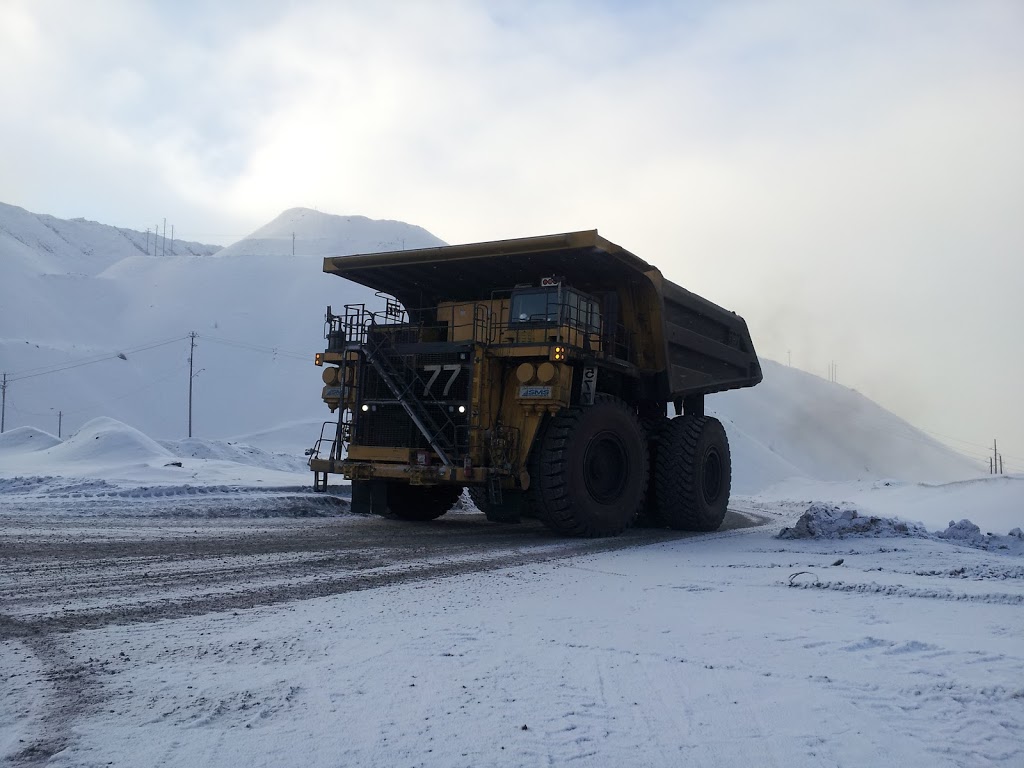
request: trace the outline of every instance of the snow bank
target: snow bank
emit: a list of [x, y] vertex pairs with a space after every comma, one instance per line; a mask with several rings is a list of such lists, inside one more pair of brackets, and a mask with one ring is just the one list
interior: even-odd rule
[[48, 449], [62, 442], [59, 438], [51, 434], [33, 427], [19, 427], [0, 434], [0, 455], [22, 453], [29, 453]]
[[[320, 435], [324, 423], [331, 414], [325, 412], [323, 417], [313, 420], [292, 421], [253, 432], [231, 436], [227, 440], [255, 447], [272, 453], [287, 454], [297, 457], [304, 457], [306, 449], [311, 448]], [[326, 433], [331, 434], [329, 428]]]
[[950, 521], [946, 530], [931, 534], [920, 524], [874, 515], [862, 515], [854, 508], [847, 506], [835, 506], [817, 502], [811, 504], [792, 527], [784, 527], [776, 537], [782, 539], [803, 539], [826, 540], [859, 537], [893, 538], [898, 537], [928, 538], [980, 549], [1024, 556], [1024, 534], [1020, 528], [1015, 528], [1004, 536], [991, 533], [982, 534], [980, 528], [969, 520]]
[[87, 422], [79, 431], [62, 443], [48, 450], [48, 456], [58, 463], [113, 465], [174, 459], [174, 455], [140, 431], [111, 418], [101, 417]]
[[279, 471], [308, 471], [308, 466], [302, 452], [293, 455], [271, 452], [240, 442], [192, 438], [178, 441], [159, 441], [160, 445], [179, 458], [191, 458], [232, 462], [244, 465]]
[[[108, 511], [117, 505], [120, 512], [136, 515], [186, 514], [191, 504], [193, 498], [259, 490], [269, 498], [262, 508], [259, 502], [246, 501], [243, 507], [257, 507], [256, 514], [266, 514], [265, 506], [291, 510], [280, 496], [304, 495], [312, 482], [304, 457], [270, 453], [254, 447], [235, 443], [194, 439], [160, 444], [134, 428], [107, 417], [92, 420], [64, 443], [37, 430], [17, 430], [0, 442], [0, 511], [82, 512], [82, 504], [91, 499]], [[137, 501], [169, 500], [164, 509], [140, 507]], [[48, 440], [57, 444], [40, 448]], [[311, 506], [302, 498], [303, 509]]]
[[1002, 536], [987, 532], [982, 535], [981, 528], [969, 520], [964, 519], [959, 521], [950, 521], [947, 530], [936, 533], [937, 537], [951, 542], [988, 550], [1006, 550], [1024, 554], [1024, 533], [1020, 527], [1011, 530], [1007, 536]]

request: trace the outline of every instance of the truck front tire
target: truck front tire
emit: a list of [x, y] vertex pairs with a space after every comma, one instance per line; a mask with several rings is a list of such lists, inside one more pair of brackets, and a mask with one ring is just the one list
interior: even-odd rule
[[606, 395], [598, 395], [593, 406], [567, 408], [553, 416], [540, 437], [531, 458], [530, 469], [531, 483], [529, 491], [533, 506], [542, 522], [557, 533], [570, 536], [597, 537], [618, 535], [632, 523], [643, 502], [648, 482], [649, 467], [646, 439], [635, 414], [622, 400]]
[[470, 499], [479, 510], [484, 513], [489, 521], [500, 523], [519, 523], [522, 517], [530, 515], [528, 502], [523, 491], [513, 490], [505, 490], [502, 494], [502, 503], [494, 504], [490, 501], [488, 489], [482, 486], [470, 486], [469, 491]]
[[414, 486], [407, 483], [390, 482], [387, 488], [387, 507], [391, 515], [401, 520], [418, 521], [426, 521], [433, 520], [445, 514], [455, 505], [462, 493], [462, 487], [453, 485], [423, 486]]
[[731, 459], [727, 436], [721, 423], [713, 417], [689, 415], [672, 419], [659, 432], [654, 484], [659, 518], [672, 529], [708, 532], [719, 528], [726, 514], [731, 486]]

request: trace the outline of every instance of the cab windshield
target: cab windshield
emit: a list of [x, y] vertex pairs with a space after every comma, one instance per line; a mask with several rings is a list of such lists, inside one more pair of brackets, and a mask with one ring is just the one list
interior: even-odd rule
[[510, 323], [552, 323], [558, 321], [559, 311], [557, 289], [550, 289], [519, 293], [512, 296], [510, 319]]
[[560, 323], [598, 333], [600, 327], [600, 307], [595, 299], [572, 289], [563, 288], [560, 296], [557, 288], [545, 288], [517, 292], [511, 297], [510, 316], [510, 324], [549, 324]]

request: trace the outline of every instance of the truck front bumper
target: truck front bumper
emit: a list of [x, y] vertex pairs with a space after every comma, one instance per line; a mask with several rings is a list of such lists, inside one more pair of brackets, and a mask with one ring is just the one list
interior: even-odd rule
[[360, 480], [379, 479], [406, 482], [412, 485], [483, 484], [490, 475], [504, 476], [502, 482], [503, 487], [508, 480], [508, 488], [513, 486], [512, 477], [507, 470], [484, 467], [474, 467], [467, 469], [461, 465], [446, 466], [439, 464], [424, 466], [420, 465], [346, 460], [312, 459], [309, 464], [312, 471], [316, 473], [342, 474], [348, 480]]

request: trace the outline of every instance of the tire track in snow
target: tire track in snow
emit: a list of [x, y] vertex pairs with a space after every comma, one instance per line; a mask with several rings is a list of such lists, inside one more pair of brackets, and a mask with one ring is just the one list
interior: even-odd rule
[[[533, 521], [515, 527], [497, 527], [477, 515], [458, 515], [423, 525], [360, 517], [265, 522], [262, 531], [248, 532], [243, 524], [226, 527], [201, 521], [136, 524], [99, 518], [76, 519], [76, 530], [89, 530], [90, 524], [111, 529], [107, 538], [79, 540], [72, 536], [60, 541], [24, 534], [25, 524], [11, 535], [0, 534], [0, 610], [18, 619], [0, 624], [0, 640], [32, 634], [65, 633], [90, 628], [243, 609], [540, 562], [544, 562], [686, 538], [724, 537], [764, 523], [765, 518], [730, 512], [723, 530], [710, 535], [635, 529], [615, 539], [558, 539]], [[211, 528], [214, 535], [204, 538], [202, 528]]]
[[874, 582], [866, 583], [851, 583], [839, 581], [798, 581], [791, 583], [786, 583], [788, 587], [810, 590], [827, 590], [847, 593], [876, 594], [899, 597], [934, 599], [963, 602], [975, 602], [1010, 605], [1024, 605], [1024, 595], [1003, 593], [973, 593], [958, 592], [949, 589], [931, 588], [913, 588], [900, 585], [887, 585]]

